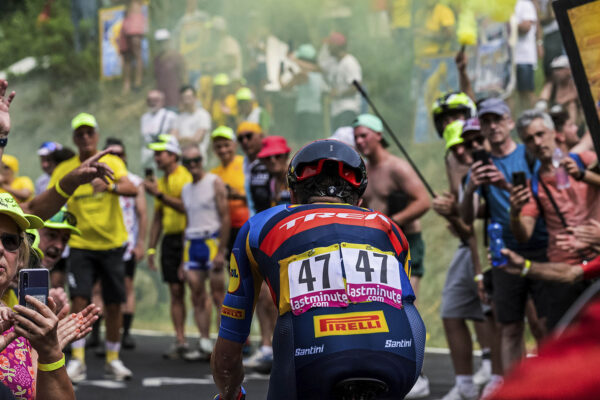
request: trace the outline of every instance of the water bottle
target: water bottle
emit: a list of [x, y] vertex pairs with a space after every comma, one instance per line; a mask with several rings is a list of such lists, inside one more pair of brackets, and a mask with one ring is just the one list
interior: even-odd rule
[[493, 222], [488, 225], [487, 229], [489, 241], [489, 246], [491, 257], [493, 267], [497, 267], [502, 265], [507, 264], [507, 258], [499, 251], [505, 247], [504, 242], [502, 238], [502, 226], [498, 223]]
[[561, 164], [563, 158], [563, 154], [560, 148], [556, 147], [553, 154], [552, 160], [552, 164], [555, 169], [555, 173], [556, 183], [557, 189], [561, 190], [570, 187], [570, 183], [567, 171], [565, 169]]

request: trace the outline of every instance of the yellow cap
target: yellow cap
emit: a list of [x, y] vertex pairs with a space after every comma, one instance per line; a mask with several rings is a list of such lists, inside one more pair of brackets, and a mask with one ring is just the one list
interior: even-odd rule
[[19, 163], [17, 158], [11, 155], [6, 154], [2, 154], [2, 163], [8, 167], [12, 170], [14, 174], [17, 174], [19, 170]]
[[74, 131], [81, 126], [89, 126], [95, 128], [99, 127], [98, 126], [97, 122], [94, 116], [90, 114], [86, 113], [81, 113], [72, 119], [71, 125], [73, 130]]

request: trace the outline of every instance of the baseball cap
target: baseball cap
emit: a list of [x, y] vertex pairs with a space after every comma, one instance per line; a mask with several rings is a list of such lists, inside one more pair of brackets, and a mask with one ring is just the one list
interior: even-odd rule
[[21, 208], [13, 197], [8, 193], [0, 193], [0, 213], [8, 216], [18, 225], [20, 229], [25, 230], [29, 228], [37, 229], [44, 226], [44, 222], [37, 216], [23, 213]]
[[252, 92], [249, 88], [245, 87], [241, 87], [236, 93], [236, 100], [241, 101], [245, 100], [252, 101], [254, 97]]
[[170, 32], [166, 29], [162, 28], [155, 31], [154, 37], [156, 41], [162, 41], [170, 39]]
[[314, 61], [316, 57], [317, 53], [316, 49], [310, 44], [303, 44], [298, 47], [298, 48], [295, 53], [295, 57], [299, 59], [310, 61]]
[[167, 151], [171, 153], [175, 154], [179, 156], [181, 155], [181, 150], [178, 141], [174, 136], [167, 134], [161, 134], [158, 136], [158, 140], [151, 143], [147, 146], [150, 150], [157, 151]]
[[89, 126], [95, 128], [99, 127], [98, 126], [97, 122], [94, 116], [90, 114], [86, 113], [80, 113], [74, 118], [73, 119], [71, 123], [72, 129], [72, 130], [76, 130], [78, 128], [82, 126]]
[[388, 147], [388, 143], [383, 136], [383, 124], [380, 118], [376, 116], [371, 114], [366, 113], [360, 115], [356, 118], [352, 124], [352, 126], [356, 128], [356, 127], [363, 126], [368, 128], [375, 132], [378, 132], [382, 134], [381, 139], [381, 143], [384, 148]]
[[355, 148], [354, 129], [350, 126], [343, 126], [336, 129], [336, 130], [330, 138], [331, 139], [338, 140], [354, 148]]
[[292, 151], [289, 147], [285, 138], [281, 136], [266, 136], [262, 141], [262, 148], [256, 157], [261, 158], [269, 157], [273, 155], [286, 154], [290, 153]]
[[257, 134], [263, 133], [262, 129], [258, 123], [247, 121], [243, 121], [245, 122], [240, 123], [237, 128], [237, 133], [251, 132]]
[[47, 156], [51, 153], [57, 150], [61, 150], [63, 146], [59, 143], [50, 141], [47, 141], [42, 143], [37, 152], [38, 156]]
[[235, 136], [233, 130], [230, 128], [226, 126], [218, 126], [211, 134], [211, 139], [213, 140], [217, 138], [224, 138], [230, 140], [235, 140]]
[[463, 127], [465, 123], [463, 120], [456, 120], [446, 126], [443, 133], [443, 137], [446, 142], [445, 149], [447, 151], [452, 147], [459, 144], [463, 143], [464, 141], [462, 137]]
[[487, 114], [494, 114], [502, 116], [507, 115], [511, 115], [510, 109], [506, 103], [502, 99], [494, 97], [495, 98], [490, 98], [483, 101], [478, 105], [478, 117]]
[[564, 54], [554, 58], [551, 63], [550, 66], [552, 69], [569, 68], [570, 66], [569, 60], [567, 56]]
[[81, 236], [81, 231], [77, 227], [77, 218], [73, 214], [69, 212], [64, 207], [52, 217], [44, 222], [44, 227], [52, 229], [68, 229], [77, 235]]
[[475, 117], [469, 119], [463, 124], [462, 131], [463, 134], [467, 132], [479, 131], [481, 130], [480, 125], [479, 119]]
[[230, 80], [227, 74], [223, 73], [218, 73], [220, 74], [215, 75], [213, 79], [213, 85], [216, 86], [223, 86], [228, 85], [230, 84]]
[[342, 46], [346, 44], [347, 42], [346, 36], [339, 32], [332, 32], [326, 40], [329, 44], [335, 45], [338, 46]]
[[17, 158], [11, 155], [5, 154], [3, 154], [1, 159], [3, 164], [10, 168], [14, 174], [17, 174], [19, 170], [19, 162]]

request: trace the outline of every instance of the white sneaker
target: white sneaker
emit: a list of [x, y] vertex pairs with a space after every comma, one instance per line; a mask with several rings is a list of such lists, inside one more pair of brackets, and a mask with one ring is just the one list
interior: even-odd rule
[[209, 358], [212, 353], [213, 349], [213, 344], [210, 338], [200, 338], [199, 343], [199, 350], [209, 356]]
[[[467, 388], [467, 390], [460, 390], [458, 385], [455, 385], [441, 400], [478, 400], [479, 394], [476, 386], [472, 384], [471, 388]], [[463, 393], [467, 391], [469, 393]]]
[[485, 385], [490, 381], [491, 377], [491, 366], [488, 364], [482, 364], [478, 371], [473, 375], [473, 383], [478, 386], [483, 386]]
[[410, 392], [406, 395], [405, 399], [415, 399], [427, 397], [430, 393], [429, 382], [428, 378], [424, 375], [420, 374], [416, 382]]
[[69, 360], [66, 369], [67, 373], [72, 383], [77, 383], [85, 380], [87, 376], [86, 373], [86, 365], [78, 359], [74, 358]]
[[499, 377], [495, 379], [490, 379], [490, 380], [484, 388], [482, 392], [481, 399], [483, 400], [487, 399], [498, 389], [503, 385], [504, 381], [503, 377]]
[[128, 368], [124, 366], [123, 362], [118, 359], [105, 364], [105, 377], [109, 379], [113, 379], [117, 381], [129, 380], [132, 376], [132, 372]]

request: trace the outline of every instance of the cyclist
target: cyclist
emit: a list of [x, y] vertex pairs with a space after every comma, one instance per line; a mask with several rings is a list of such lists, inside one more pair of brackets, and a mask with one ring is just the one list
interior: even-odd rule
[[267, 399], [379, 398], [384, 399], [403, 398], [413, 385], [421, 371], [424, 349], [425, 327], [414, 305], [415, 298], [409, 279], [411, 263], [407, 240], [396, 224], [383, 214], [359, 207], [367, 184], [366, 167], [358, 153], [349, 146], [337, 140], [320, 140], [307, 145], [294, 156], [288, 168], [288, 180], [293, 204], [276, 206], [252, 217], [241, 230], [235, 242], [231, 259], [229, 288], [223, 305], [220, 331], [211, 362], [215, 381], [223, 399], [243, 398], [242, 347], [249, 333], [254, 307], [263, 278], [268, 285], [279, 314], [273, 341], [274, 360]]

